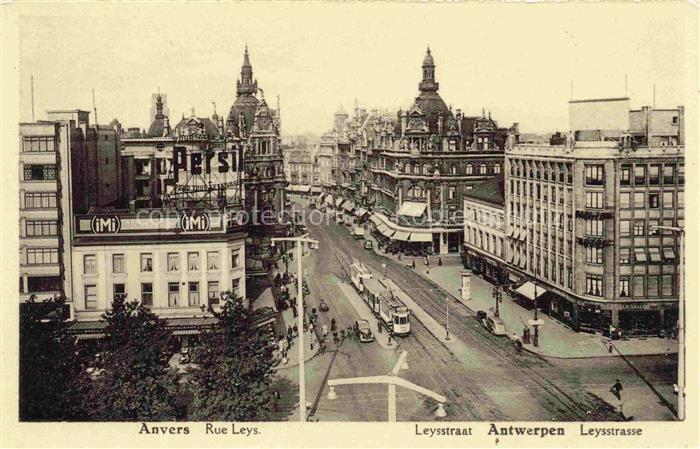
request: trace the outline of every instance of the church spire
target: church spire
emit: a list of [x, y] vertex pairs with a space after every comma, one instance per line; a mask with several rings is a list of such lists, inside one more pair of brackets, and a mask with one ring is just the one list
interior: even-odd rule
[[244, 58], [241, 70], [241, 75], [240, 79], [237, 84], [237, 96], [244, 95], [254, 95], [257, 91], [257, 82], [253, 80], [253, 73], [252, 66], [250, 62], [248, 48], [246, 43], [244, 54]]

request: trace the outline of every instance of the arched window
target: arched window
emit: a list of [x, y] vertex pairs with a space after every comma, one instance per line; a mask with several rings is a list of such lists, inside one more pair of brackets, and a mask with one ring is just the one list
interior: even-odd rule
[[421, 198], [424, 196], [423, 191], [423, 189], [419, 186], [415, 186], [414, 193], [414, 197]]
[[457, 173], [457, 168], [456, 164], [452, 164], [450, 168], [450, 172], [452, 175], [456, 175]]
[[420, 167], [417, 163], [413, 165], [413, 173], [416, 174], [420, 174]]
[[501, 172], [501, 168], [500, 164], [495, 164], [493, 167], [493, 173], [496, 174], [500, 174]]
[[430, 174], [430, 166], [428, 164], [424, 164], [423, 167], [423, 174], [428, 175]]
[[480, 166], [479, 173], [482, 174], [482, 175], [487, 173], [487, 167], [485, 163], [481, 163]]
[[407, 161], [404, 165], [404, 172], [406, 173], [410, 173], [410, 165]]
[[473, 166], [471, 164], [467, 164], [466, 167], [466, 174], [468, 175], [472, 175], [473, 173]]

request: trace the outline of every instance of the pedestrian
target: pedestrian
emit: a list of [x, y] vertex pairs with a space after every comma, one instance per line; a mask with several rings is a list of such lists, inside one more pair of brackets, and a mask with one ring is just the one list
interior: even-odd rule
[[296, 323], [293, 326], [293, 335], [295, 338], [298, 334], [298, 327]]
[[415, 259], [413, 261], [412, 259], [411, 267], [414, 271], [416, 267]]
[[331, 331], [335, 332], [337, 328], [336, 323], [336, 322], [335, 318], [332, 318], [331, 323]]
[[426, 266], [426, 274], [429, 275], [430, 271], [430, 267], [428, 266]]
[[611, 387], [611, 392], [616, 396], [618, 400], [621, 400], [621, 392], [623, 389], [622, 385], [619, 379], [616, 379], [616, 383]]
[[378, 320], [377, 323], [378, 334], [379, 333], [383, 332], [382, 331], [382, 322]]
[[442, 260], [440, 256], [438, 259], [438, 265], [441, 266], [442, 266]]
[[322, 335], [324, 339], [325, 339], [328, 333], [328, 326], [324, 323], [322, 326]]
[[398, 256], [398, 261], [401, 261], [401, 254], [399, 251]]
[[333, 339], [334, 343], [336, 346], [337, 347], [339, 343], [338, 332], [334, 330], [333, 333]]

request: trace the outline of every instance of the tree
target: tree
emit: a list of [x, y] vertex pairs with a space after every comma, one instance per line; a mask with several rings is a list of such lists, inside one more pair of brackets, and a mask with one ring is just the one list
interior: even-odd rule
[[176, 370], [169, 367], [168, 363], [175, 351], [175, 340], [163, 321], [136, 300], [128, 302], [124, 296], [118, 296], [113, 301], [111, 310], [102, 315], [108, 326], [104, 330], [105, 338], [100, 345], [100, 352], [95, 364], [94, 376], [82, 380], [82, 389], [83, 405], [88, 415], [86, 419], [102, 421], [154, 421], [174, 419], [179, 380], [179, 376]]
[[273, 406], [273, 393], [271, 388], [274, 372], [275, 361], [273, 357], [274, 347], [265, 331], [256, 327], [256, 321], [261, 314], [244, 305], [242, 298], [235, 298], [228, 294], [223, 294], [224, 304], [221, 311], [213, 314], [219, 319], [215, 329], [204, 334], [200, 344], [193, 353], [194, 367], [191, 372], [190, 382], [194, 396], [192, 419], [214, 421], [260, 421], [269, 419]]
[[57, 421], [71, 419], [73, 415], [73, 382], [79, 371], [79, 363], [76, 363], [74, 340], [67, 332], [67, 325], [60, 313], [66, 300], [62, 298], [52, 298], [39, 303], [33, 295], [20, 308], [19, 348], [19, 416], [21, 421]]

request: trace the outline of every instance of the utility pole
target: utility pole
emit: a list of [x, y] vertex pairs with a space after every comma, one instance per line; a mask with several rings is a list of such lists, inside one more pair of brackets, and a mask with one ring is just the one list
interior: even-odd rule
[[308, 243], [310, 248], [318, 245], [318, 241], [308, 238], [308, 234], [299, 237], [271, 238], [271, 245], [275, 246], [277, 241], [291, 241], [296, 242], [297, 271], [298, 275], [297, 290], [297, 324], [299, 331], [298, 353], [299, 357], [299, 400], [300, 422], [306, 422], [307, 416], [307, 410], [305, 384], [304, 349], [304, 311], [303, 290], [302, 247], [303, 243]]
[[370, 384], [386, 384], [388, 387], [388, 422], [396, 422], [396, 386], [400, 386], [422, 394], [432, 398], [438, 402], [438, 407], [434, 415], [441, 418], [447, 416], [443, 405], [447, 402], [447, 398], [439, 394], [397, 376], [400, 369], [407, 370], [408, 366], [406, 360], [407, 356], [407, 352], [403, 351], [393, 369], [388, 375], [384, 375], [363, 377], [336, 379], [328, 381], [329, 391], [327, 398], [334, 401], [337, 397], [334, 386], [343, 385]]
[[682, 421], [685, 419], [685, 305], [684, 268], [685, 270], [684, 259], [685, 254], [684, 247], [685, 234], [683, 228], [671, 226], [663, 226], [653, 225], [651, 229], [659, 229], [671, 231], [679, 234], [679, 245], [678, 302], [679, 313], [678, 318], [678, 343], [679, 347], [678, 354], [678, 371], [677, 375], [678, 389], [677, 418]]

